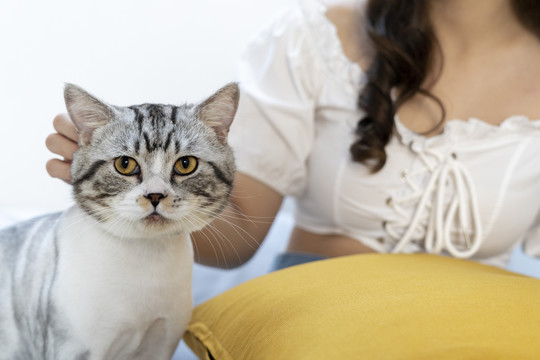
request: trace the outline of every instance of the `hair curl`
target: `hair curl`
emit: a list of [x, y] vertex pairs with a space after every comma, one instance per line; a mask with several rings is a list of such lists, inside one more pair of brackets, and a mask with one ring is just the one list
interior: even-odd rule
[[[373, 46], [374, 52], [371, 64], [366, 74], [367, 80], [358, 97], [358, 106], [367, 114], [358, 122], [356, 130], [357, 139], [352, 145], [350, 150], [353, 160], [363, 163], [375, 173], [384, 167], [387, 158], [385, 147], [391, 138], [394, 127], [395, 113], [400, 106], [415, 95], [422, 94], [434, 100], [439, 106], [442, 112], [440, 121], [429, 133], [437, 129], [444, 123], [445, 111], [442, 102], [427, 90], [422, 88], [429, 71], [433, 70], [434, 51], [440, 50], [428, 16], [428, 0], [368, 0], [364, 22], [367, 34]], [[512, 9], [523, 26], [540, 37], [540, 7], [537, 0], [511, 0]]]

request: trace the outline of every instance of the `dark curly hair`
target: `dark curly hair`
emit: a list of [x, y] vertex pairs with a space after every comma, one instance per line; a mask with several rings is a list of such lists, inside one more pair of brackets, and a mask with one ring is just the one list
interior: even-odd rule
[[[368, 0], [365, 16], [365, 30], [373, 46], [374, 52], [371, 64], [366, 74], [367, 80], [358, 97], [358, 106], [367, 114], [358, 122], [356, 130], [357, 139], [350, 148], [353, 160], [363, 163], [374, 172], [381, 170], [386, 161], [385, 147], [392, 136], [395, 114], [400, 105], [419, 93], [428, 97], [437, 103], [441, 110], [441, 117], [439, 123], [425, 134], [438, 130], [444, 122], [445, 116], [444, 107], [440, 100], [422, 87], [429, 72], [434, 70], [434, 53], [440, 50], [428, 16], [428, 0]], [[540, 5], [537, 0], [511, 0], [512, 8], [520, 22], [529, 30], [540, 37]], [[392, 91], [397, 90], [394, 97]]]

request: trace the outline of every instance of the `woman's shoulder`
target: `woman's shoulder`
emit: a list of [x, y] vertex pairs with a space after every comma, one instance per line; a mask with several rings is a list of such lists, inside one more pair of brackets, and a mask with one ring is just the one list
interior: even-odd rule
[[312, 45], [319, 53], [328, 54], [327, 60], [335, 60], [335, 58], [345, 57], [349, 62], [355, 63], [365, 70], [371, 52], [368, 38], [365, 33], [364, 20], [364, 11], [367, 1], [363, 0], [351, 2], [344, 2], [327, 5], [324, 0], [297, 0], [295, 5], [288, 7], [281, 12], [272, 17], [271, 21], [259, 35], [259, 39], [266, 43], [268, 37], [279, 38], [298, 44], [298, 39], [309, 39]]
[[364, 25], [365, 19], [365, 9], [366, 1], [357, 1], [355, 2], [345, 2], [331, 5], [327, 7], [324, 15], [327, 19], [335, 28], [340, 45], [344, 54], [350, 61], [358, 64], [362, 69], [366, 69], [369, 65], [371, 50], [370, 43], [366, 34]]
[[311, 44], [310, 46], [316, 59], [309, 59], [318, 62], [330, 77], [340, 82], [352, 85], [355, 89], [361, 81], [363, 73], [369, 63], [370, 57], [363, 32], [363, 27], [364, 0], [358, 2], [341, 3], [328, 6], [321, 0], [297, 0], [296, 14], [294, 24], [301, 28], [306, 40]]
[[328, 7], [322, 0], [297, 0], [295, 5], [289, 7], [275, 16], [250, 43], [243, 54], [240, 71], [278, 71], [283, 74], [293, 71], [295, 77], [307, 84], [311, 94], [320, 93], [325, 84], [338, 84], [340, 88], [357, 92], [363, 81], [364, 71], [369, 58], [369, 51], [365, 51], [362, 30], [362, 21], [363, 3], [345, 3]]

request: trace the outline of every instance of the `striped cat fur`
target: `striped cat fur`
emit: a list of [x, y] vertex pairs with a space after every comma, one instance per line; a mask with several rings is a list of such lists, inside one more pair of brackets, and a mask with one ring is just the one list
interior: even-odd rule
[[79, 147], [72, 164], [73, 193], [76, 205], [62, 213], [48, 215], [19, 224], [0, 232], [0, 360], [69, 359], [85, 360], [134, 359], [170, 359], [190, 319], [192, 304], [191, 286], [193, 251], [189, 233], [202, 228], [221, 212], [228, 201], [233, 183], [235, 169], [232, 151], [225, 141], [237, 107], [240, 92], [236, 84], [228, 84], [202, 103], [179, 106], [152, 104], [124, 107], [109, 105], [76, 86], [67, 84], [64, 92], [67, 109], [79, 133]]

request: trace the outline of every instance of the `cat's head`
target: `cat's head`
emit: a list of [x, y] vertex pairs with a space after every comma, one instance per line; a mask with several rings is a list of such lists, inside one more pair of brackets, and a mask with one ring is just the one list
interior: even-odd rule
[[72, 180], [74, 197], [79, 207], [99, 221], [105, 230], [120, 237], [131, 238], [149, 238], [169, 237], [175, 234], [191, 232], [202, 228], [218, 215], [227, 203], [232, 188], [235, 170], [234, 159], [231, 148], [227, 144], [227, 134], [236, 112], [239, 98], [239, 87], [235, 83], [226, 85], [200, 104], [188, 104], [180, 106], [149, 104], [126, 107], [113, 106], [102, 101], [75, 85], [67, 84], [64, 93], [66, 105], [71, 118], [78, 131], [80, 149], [76, 152], [72, 165]]

